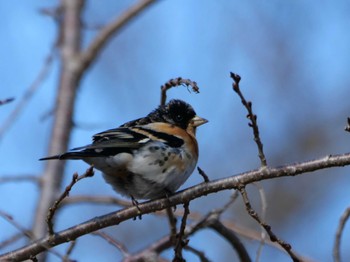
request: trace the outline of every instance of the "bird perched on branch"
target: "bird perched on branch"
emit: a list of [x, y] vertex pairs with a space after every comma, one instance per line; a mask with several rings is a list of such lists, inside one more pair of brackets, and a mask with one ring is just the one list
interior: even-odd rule
[[186, 181], [193, 171], [197, 163], [198, 157], [198, 144], [195, 136], [197, 127], [209, 121], [197, 116], [193, 108], [187, 103], [181, 100], [172, 100], [165, 105], [160, 106], [145, 117], [128, 122], [117, 128], [108, 130], [94, 135], [92, 144], [72, 149], [71, 151], [58, 155], [43, 158], [39, 160], [66, 159], [80, 159], [102, 171], [105, 179], [116, 191], [133, 199], [149, 199], [158, 198], [173, 193]]

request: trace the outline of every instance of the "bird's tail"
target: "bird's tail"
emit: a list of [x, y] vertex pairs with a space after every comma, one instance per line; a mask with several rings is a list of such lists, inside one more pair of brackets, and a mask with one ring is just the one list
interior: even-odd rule
[[73, 160], [77, 160], [81, 159], [85, 157], [91, 157], [90, 154], [86, 154], [86, 152], [83, 151], [79, 152], [67, 152], [63, 154], [59, 155], [50, 156], [38, 159], [41, 161], [46, 160], [56, 160], [54, 159], [62, 160], [69, 159]]

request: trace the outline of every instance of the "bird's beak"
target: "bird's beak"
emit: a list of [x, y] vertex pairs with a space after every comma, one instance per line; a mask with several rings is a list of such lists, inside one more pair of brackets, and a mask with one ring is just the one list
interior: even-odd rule
[[198, 116], [194, 116], [196, 117], [192, 118], [192, 122], [191, 120], [193, 127], [197, 127], [204, 124], [208, 122], [209, 121], [205, 119]]

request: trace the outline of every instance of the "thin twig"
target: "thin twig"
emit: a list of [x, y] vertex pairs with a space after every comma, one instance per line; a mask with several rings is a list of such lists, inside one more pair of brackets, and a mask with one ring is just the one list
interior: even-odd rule
[[9, 245], [13, 244], [14, 243], [23, 237], [23, 235], [20, 231], [19, 233], [16, 233], [11, 236], [5, 240], [1, 242], [0, 243], [0, 249], [2, 249]]
[[203, 170], [198, 166], [197, 169], [200, 175], [203, 177], [204, 181], [205, 182], [209, 182], [210, 181], [209, 178]]
[[[267, 208], [267, 204], [265, 192], [261, 184], [262, 183], [257, 182], [252, 184], [258, 188], [261, 202], [261, 217], [262, 221], [265, 221], [266, 219]], [[267, 235], [266, 236], [266, 231], [261, 226], [261, 238], [260, 243], [258, 248], [256, 257], [255, 262], [258, 262], [260, 258], [262, 250], [263, 247], [266, 241]]]
[[236, 251], [241, 262], [251, 262], [251, 260], [247, 251], [245, 247], [240, 240], [233, 231], [228, 228], [218, 219], [211, 219], [207, 221], [208, 225], [208, 226], [214, 230], [226, 239]]
[[214, 230], [226, 239], [236, 251], [241, 261], [246, 262], [250, 262], [251, 260], [247, 251], [245, 247], [241, 242], [234, 231], [227, 227], [220, 221], [220, 217], [224, 211], [225, 211], [234, 203], [238, 196], [238, 192], [236, 190], [235, 193], [231, 195], [230, 200], [222, 207], [218, 209], [211, 211], [192, 227], [187, 233], [188, 235], [201, 229], [208, 227]]
[[267, 166], [267, 162], [263, 149], [263, 145], [260, 138], [259, 130], [257, 122], [257, 116], [253, 113], [252, 106], [252, 102], [246, 100], [241, 91], [239, 85], [241, 78], [239, 75], [231, 72], [230, 75], [234, 82], [232, 85], [233, 86], [233, 90], [237, 93], [240, 98], [243, 105], [244, 105], [248, 112], [247, 118], [250, 120], [249, 126], [253, 129], [254, 137], [254, 141], [256, 142], [258, 149], [258, 153], [261, 163], [262, 167], [266, 167]]
[[21, 234], [25, 236], [31, 240], [33, 239], [33, 236], [31, 231], [25, 228], [15, 221], [12, 216], [0, 210], [0, 216], [4, 218], [6, 220], [20, 232], [21, 232]]
[[95, 231], [97, 232], [93, 232], [92, 234], [100, 237], [104, 239], [110, 244], [118, 249], [122, 254], [124, 258], [126, 258], [130, 256], [130, 255], [126, 247], [121, 242], [117, 241], [114, 239], [109, 235], [101, 231]]
[[186, 86], [189, 91], [190, 91], [189, 88], [190, 85], [192, 87], [192, 91], [196, 93], [199, 93], [199, 88], [196, 82], [189, 79], [184, 79], [180, 77], [173, 79], [171, 79], [163, 85], [161, 87], [161, 100], [160, 104], [163, 105], [165, 105], [167, 97], [167, 95], [166, 93], [170, 88], [178, 86]]
[[0, 179], [0, 183], [21, 182], [32, 182], [35, 184], [39, 185], [41, 182], [41, 180], [39, 176], [31, 175], [13, 175], [15, 176], [9, 175], [5, 175], [7, 176], [1, 176]]
[[115, 34], [124, 26], [148, 7], [152, 4], [158, 2], [154, 0], [141, 0], [135, 4], [133, 4], [130, 8], [125, 11], [113, 21], [104, 26], [92, 42], [87, 48], [80, 56], [80, 64], [81, 66], [80, 71], [86, 70], [96, 58], [103, 48], [112, 37]]
[[[28, 239], [33, 240], [34, 238], [32, 231], [28, 230], [15, 221], [12, 216], [2, 211], [0, 211], [0, 216], [2, 217], [15, 227], [19, 232], [20, 230], [20, 235], [23, 236], [27, 237]], [[49, 249], [49, 246], [44, 244], [43, 243], [43, 248], [49, 252], [55, 255], [60, 258], [62, 258], [62, 255], [61, 255], [56, 251], [52, 249]], [[27, 258], [30, 259], [33, 261], [37, 261], [37, 259], [35, 255], [29, 254], [31, 255]], [[2, 260], [0, 259], [0, 261], [4, 261]], [[8, 260], [3, 260], [6, 261]]]
[[206, 257], [204, 252], [200, 251], [197, 249], [189, 245], [188, 245], [183, 248], [195, 254], [196, 255], [197, 255], [201, 262], [210, 262], [210, 260]]
[[169, 249], [172, 245], [172, 240], [171, 240], [169, 235], [167, 235], [156, 241], [148, 247], [141, 251], [135, 254], [133, 254], [123, 260], [123, 262], [136, 262], [145, 261], [145, 257], [149, 257], [151, 256], [158, 255], [163, 251]]
[[283, 249], [287, 252], [294, 262], [298, 262], [302, 260], [292, 251], [292, 249], [291, 245], [284, 241], [278, 238], [273, 232], [270, 226], [261, 220], [259, 216], [255, 210], [252, 207], [249, 200], [245, 189], [244, 186], [238, 188], [241, 194], [248, 213], [254, 219], [264, 228], [269, 236], [271, 241], [279, 243]]
[[15, 98], [9, 98], [1, 100], [0, 101], [0, 106], [11, 102], [15, 100]]
[[62, 258], [62, 261], [64, 262], [68, 262], [72, 261], [69, 257], [71, 254], [76, 245], [77, 241], [76, 240], [72, 240], [74, 241], [71, 241], [65, 254]]
[[[262, 168], [267, 167], [267, 162], [266, 157], [263, 150], [263, 146], [262, 142], [260, 138], [259, 128], [257, 122], [257, 115], [254, 114], [252, 108], [252, 102], [246, 100], [240, 89], [239, 84], [241, 77], [237, 74], [231, 72], [230, 75], [234, 81], [233, 85], [233, 90], [237, 93], [240, 98], [243, 105], [244, 105], [248, 112], [247, 118], [250, 120], [249, 126], [253, 129], [254, 141], [256, 142], [258, 149], [258, 153], [260, 160]], [[265, 220], [265, 216], [267, 207], [264, 191], [262, 187], [258, 182], [254, 184], [259, 188], [259, 192], [261, 197], [262, 205], [262, 220]], [[261, 237], [261, 241], [258, 249], [256, 258], [256, 262], [258, 262], [260, 257], [261, 251], [265, 241], [266, 236], [264, 230], [262, 229]]]
[[68, 197], [71, 190], [74, 185], [79, 181], [87, 177], [91, 177], [94, 175], [93, 166], [91, 166], [83, 175], [79, 176], [77, 173], [73, 174], [72, 180], [70, 184], [66, 187], [64, 191], [58, 199], [54, 202], [53, 206], [49, 208], [49, 211], [47, 217], [48, 231], [50, 235], [54, 234], [53, 226], [53, 222], [52, 221], [55, 214], [55, 213], [63, 200]]
[[347, 124], [345, 128], [345, 131], [350, 132], [350, 119], [348, 116], [347, 120]]
[[63, 199], [62, 205], [68, 205], [85, 203], [94, 204], [107, 204], [116, 205], [124, 207], [129, 207], [133, 204], [129, 201], [109, 196], [101, 196], [81, 195], [76, 195], [71, 197]]
[[171, 239], [173, 243], [175, 243], [177, 232], [177, 226], [176, 228], [177, 219], [174, 214], [173, 209], [173, 207], [167, 207], [166, 210], [167, 215], [170, 228], [170, 239]]
[[341, 239], [346, 222], [349, 220], [350, 214], [350, 207], [348, 207], [344, 212], [341, 217], [339, 221], [338, 227], [336, 232], [334, 245], [333, 250], [333, 258], [335, 262], [340, 262], [341, 260], [340, 253]]
[[[34, 81], [28, 88], [24, 93], [23, 97], [20, 100], [14, 109], [9, 115], [5, 121], [4, 121], [0, 127], [0, 139], [4, 136], [5, 132], [9, 130], [9, 129], [14, 123], [18, 118], [37, 90], [40, 87], [50, 71], [51, 67], [54, 57], [56, 49], [56, 45], [53, 45], [49, 53], [45, 59], [41, 69], [40, 69], [39, 73]], [[9, 101], [9, 102], [13, 100], [13, 99]]]
[[[220, 216], [229, 206], [229, 205], [233, 204], [239, 195], [239, 191], [235, 190], [234, 194], [232, 194], [231, 198], [222, 208], [212, 211], [204, 217], [197, 212], [192, 212], [188, 215], [188, 219], [197, 221], [195, 225], [189, 227], [185, 232], [186, 237], [190, 236], [201, 230], [205, 229], [209, 227], [214, 230], [219, 234], [223, 236], [228, 241], [230, 241], [230, 243], [241, 257], [241, 261], [247, 261], [244, 254], [246, 253], [249, 259], [249, 256], [245, 248], [237, 237], [229, 236], [232, 234], [238, 234], [242, 236], [250, 239], [259, 241], [260, 239], [258, 232], [253, 231], [249, 228], [240, 228], [234, 223], [230, 220], [225, 220], [221, 221], [222, 219], [219, 220]], [[138, 262], [154, 253], [159, 254], [164, 251], [168, 249], [173, 245], [173, 241], [171, 239], [169, 235], [166, 235], [143, 250], [139, 252], [128, 257], [124, 262]], [[233, 231], [230, 233], [225, 232], [224, 234], [220, 233], [223, 232], [215, 226], [211, 227], [212, 224], [216, 222], [217, 219], [223, 226], [227, 228], [222, 231]], [[267, 239], [266, 243], [279, 250], [284, 250], [279, 245]], [[183, 215], [183, 210], [181, 210], [182, 214], [180, 212], [176, 212], [178, 217]], [[306, 258], [301, 258], [305, 261], [312, 261]], [[187, 246], [183, 248], [187, 249]]]
[[175, 253], [173, 261], [174, 262], [186, 261], [183, 258], [182, 253], [183, 247], [187, 245], [188, 241], [185, 238], [185, 232], [187, 220], [187, 217], [190, 212], [189, 207], [189, 202], [185, 202], [183, 206], [184, 208], [184, 213], [182, 219], [180, 228], [179, 232], [177, 236], [177, 242], [174, 249]]

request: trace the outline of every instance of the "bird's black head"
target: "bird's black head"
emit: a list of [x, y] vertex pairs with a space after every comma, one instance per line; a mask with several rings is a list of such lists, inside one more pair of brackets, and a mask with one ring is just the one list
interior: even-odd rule
[[161, 105], [145, 117], [134, 120], [121, 125], [121, 127], [128, 127], [138, 125], [143, 125], [156, 122], [162, 122], [171, 124], [182, 128], [187, 129], [192, 120], [192, 125], [195, 129], [195, 127], [207, 122], [207, 120], [200, 118], [196, 117], [196, 114], [192, 106], [185, 102], [177, 99], [170, 100], [166, 105]]
[[152, 122], [164, 122], [178, 126], [184, 129], [186, 129], [191, 120], [197, 115], [191, 105], [181, 100], [173, 99], [163, 106], [160, 106], [148, 115]]

